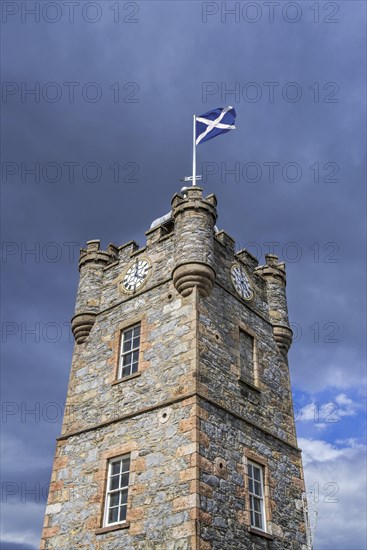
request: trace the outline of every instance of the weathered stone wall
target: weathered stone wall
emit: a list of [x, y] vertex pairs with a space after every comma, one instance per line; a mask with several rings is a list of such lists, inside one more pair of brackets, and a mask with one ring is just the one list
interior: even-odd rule
[[[132, 412], [173, 399], [193, 391], [193, 386], [195, 367], [193, 361], [195, 349], [194, 326], [196, 315], [191, 299], [184, 300], [176, 292], [172, 284], [168, 282], [133, 299], [127, 299], [114, 308], [98, 315], [87, 342], [75, 348], [66, 406], [66, 412], [63, 427], [63, 434], [90, 427], [117, 417], [124, 413]], [[141, 321], [141, 340], [139, 366], [139, 372], [131, 379], [118, 382], [116, 378], [119, 359], [120, 334], [122, 329]]]
[[[119, 421], [99, 429], [85, 432], [59, 441], [56, 454], [45, 521], [44, 538], [41, 548], [60, 550], [89, 549], [128, 550], [132, 549], [183, 550], [195, 547], [195, 510], [197, 506], [195, 457], [197, 446], [196, 441], [196, 407], [194, 397], [163, 408], [157, 408], [136, 416]], [[114, 531], [100, 529], [103, 512], [107, 458], [131, 452], [131, 470], [129, 486], [127, 525], [125, 529]]]
[[[133, 241], [118, 248], [111, 245], [105, 253], [94, 240], [81, 255], [81, 277], [78, 291], [74, 332], [79, 342], [74, 349], [62, 435], [57, 447], [41, 548], [60, 550], [87, 549], [119, 550], [239, 550], [245, 549], [302, 550], [305, 539], [301, 495], [303, 490], [302, 465], [296, 443], [286, 350], [288, 341], [284, 267], [273, 256], [267, 265], [259, 267], [255, 258], [245, 251], [235, 254], [233, 239], [223, 231], [214, 235], [215, 197], [202, 198], [200, 188], [193, 188], [186, 196], [175, 196], [173, 203], [175, 226], [161, 225], [147, 231], [147, 246], [141, 249]], [[116, 531], [103, 530], [102, 515], [108, 459], [131, 451], [131, 475], [126, 526]], [[267, 514], [272, 540], [250, 533], [245, 469], [246, 455], [266, 468]], [[137, 322], [141, 322], [141, 340], [138, 372], [126, 379], [117, 380], [121, 331]], [[121, 283], [128, 267], [135, 258], [148, 258], [152, 267], [146, 282], [134, 296], [121, 292]], [[234, 261], [244, 266], [255, 292], [252, 300], [245, 302], [237, 295], [229, 276]], [[254, 337], [254, 377], [249, 381], [243, 375], [240, 358], [240, 329]], [[284, 344], [275, 333], [277, 306], [284, 321]]]
[[[260, 549], [285, 550], [289, 549], [296, 550], [306, 549], [306, 541], [302, 502], [303, 481], [302, 466], [299, 452], [288, 445], [224, 411], [208, 403], [204, 400], [200, 400], [200, 459], [200, 501], [201, 513], [200, 536], [203, 542], [201, 547], [215, 550]], [[269, 530], [273, 539], [271, 542], [257, 534], [249, 532], [250, 521], [246, 496], [246, 455], [253, 460], [260, 460], [266, 464], [267, 478], [265, 482], [268, 495], [267, 517]]]
[[[216, 399], [220, 404], [260, 425], [267, 426], [275, 434], [296, 445], [288, 365], [286, 358], [281, 354], [273, 337], [273, 328], [268, 315], [264, 282], [259, 282], [260, 277], [247, 268], [247, 272], [255, 292], [255, 299], [246, 304], [236, 294], [229, 277], [230, 267], [235, 259], [234, 254], [218, 244], [216, 251], [221, 258], [215, 263], [222, 268], [218, 270], [218, 279], [209, 298], [200, 300], [199, 312], [200, 326], [199, 346], [200, 352], [200, 368], [199, 373], [200, 389], [203, 395]], [[240, 350], [240, 328], [248, 331], [255, 337], [257, 348], [257, 369], [258, 386], [254, 388], [241, 377]]]

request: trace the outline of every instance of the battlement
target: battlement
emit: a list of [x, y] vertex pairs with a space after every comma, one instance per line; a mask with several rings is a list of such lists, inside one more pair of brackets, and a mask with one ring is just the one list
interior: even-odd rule
[[265, 257], [266, 264], [256, 268], [257, 273], [259, 274], [270, 282], [286, 285], [286, 271], [284, 262], [279, 262], [277, 256], [272, 254], [266, 254]]
[[124, 290], [123, 281], [129, 269], [134, 270], [132, 266], [141, 260], [147, 262], [150, 266], [146, 284], [141, 287], [145, 290], [164, 281], [170, 276], [178, 293], [186, 298], [196, 288], [201, 296], [208, 297], [217, 283], [227, 288], [229, 292], [236, 292], [228, 274], [236, 262], [245, 270], [253, 291], [253, 298], [247, 301], [247, 306], [267, 318], [273, 326], [273, 337], [283, 355], [287, 353], [292, 340], [292, 332], [289, 325], [285, 291], [286, 281], [285, 265], [275, 254], [266, 254], [264, 265], [259, 265], [258, 259], [245, 249], [235, 252], [235, 240], [225, 231], [217, 229], [215, 225], [217, 217], [217, 199], [213, 193], [204, 198], [201, 187], [194, 186], [182, 188], [180, 193], [174, 195], [171, 202], [172, 208], [168, 213], [154, 220], [146, 233], [146, 243], [142, 248], [134, 240], [119, 246], [111, 244], [103, 251], [99, 240], [90, 240], [80, 252], [79, 269], [81, 274], [78, 292], [76, 310], [72, 322], [72, 327], [77, 343], [82, 343], [86, 340], [99, 312], [130, 296]]
[[216, 209], [217, 203], [216, 195], [212, 194], [203, 199], [203, 189], [197, 186], [185, 187], [181, 190], [181, 194], [176, 193], [171, 202], [173, 210], [173, 216], [175, 217], [184, 210], [204, 210], [212, 215], [215, 222], [217, 215]]
[[80, 249], [79, 267], [79, 271], [86, 265], [91, 264], [100, 265], [104, 266], [116, 260], [118, 256], [118, 248], [115, 244], [110, 244], [107, 249], [107, 251], [100, 250], [100, 240], [91, 240], [87, 242], [87, 249]]
[[236, 253], [236, 257], [237, 257], [246, 264], [253, 270], [257, 268], [259, 263], [258, 259], [245, 248]]

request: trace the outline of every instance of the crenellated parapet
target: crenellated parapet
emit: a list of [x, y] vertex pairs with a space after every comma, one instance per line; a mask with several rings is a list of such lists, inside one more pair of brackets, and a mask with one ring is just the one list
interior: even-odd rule
[[214, 228], [217, 215], [216, 206], [217, 202], [214, 194], [204, 198], [200, 187], [194, 186], [185, 188], [180, 192], [183, 194], [176, 194], [172, 200], [172, 212], [174, 220], [175, 264], [173, 271], [173, 281], [177, 290], [181, 295], [188, 296], [196, 286], [201, 296], [208, 296], [212, 289], [216, 275], [214, 267]]
[[100, 300], [103, 275], [103, 268], [117, 259], [118, 255], [118, 248], [112, 244], [108, 246], [107, 251], [100, 250], [100, 240], [87, 241], [87, 248], [80, 251], [79, 267], [80, 275], [75, 311], [75, 314], [71, 321], [72, 331], [77, 344], [83, 343], [89, 334], [94, 324], [96, 315], [99, 311]]
[[270, 320], [273, 327], [273, 337], [280, 351], [283, 355], [287, 355], [289, 349], [292, 342], [292, 331], [289, 324], [287, 304], [286, 293], [286, 274], [284, 262], [279, 262], [277, 255], [267, 254], [265, 256], [266, 264], [255, 269], [255, 272], [262, 276], [266, 280]]
[[89, 264], [98, 265], [104, 267], [113, 261], [117, 259], [118, 251], [118, 247], [112, 244], [108, 245], [107, 251], [100, 250], [100, 240], [92, 240], [87, 242], [87, 249], [81, 249], [80, 253], [79, 264], [79, 272], [85, 266]]

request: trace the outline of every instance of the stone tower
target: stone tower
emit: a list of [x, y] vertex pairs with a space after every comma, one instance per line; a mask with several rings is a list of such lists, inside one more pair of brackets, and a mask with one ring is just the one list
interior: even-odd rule
[[133, 241], [101, 251], [99, 241], [90, 241], [80, 255], [80, 279], [72, 328], [76, 343], [72, 363], [62, 434], [58, 440], [41, 545], [41, 549], [175, 550], [307, 549], [307, 540], [303, 501], [304, 485], [301, 455], [296, 440], [287, 356], [292, 337], [287, 314], [285, 266], [270, 254], [262, 267], [247, 250], [235, 253], [234, 239], [216, 228], [216, 196], [203, 197], [200, 187], [188, 187], [173, 197], [171, 213], [153, 223], [147, 234], [146, 246], [140, 248]]

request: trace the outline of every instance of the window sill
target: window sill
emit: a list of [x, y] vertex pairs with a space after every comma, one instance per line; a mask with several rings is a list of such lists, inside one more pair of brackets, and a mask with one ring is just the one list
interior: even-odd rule
[[95, 529], [95, 535], [99, 535], [115, 531], [123, 529], [126, 529], [130, 527], [130, 522], [124, 522], [124, 523], [113, 525], [97, 529], [96, 531]]
[[135, 378], [141, 376], [141, 372], [137, 372], [129, 376], [118, 379], [112, 382], [111, 385], [115, 385], [119, 384], [128, 380], [134, 379]]
[[239, 382], [244, 385], [260, 394], [261, 392], [261, 390], [256, 386], [249, 382], [244, 378], [241, 376], [239, 376], [238, 379]]
[[251, 527], [248, 529], [249, 533], [259, 536], [268, 540], [274, 540], [272, 535], [263, 531], [259, 530]]

